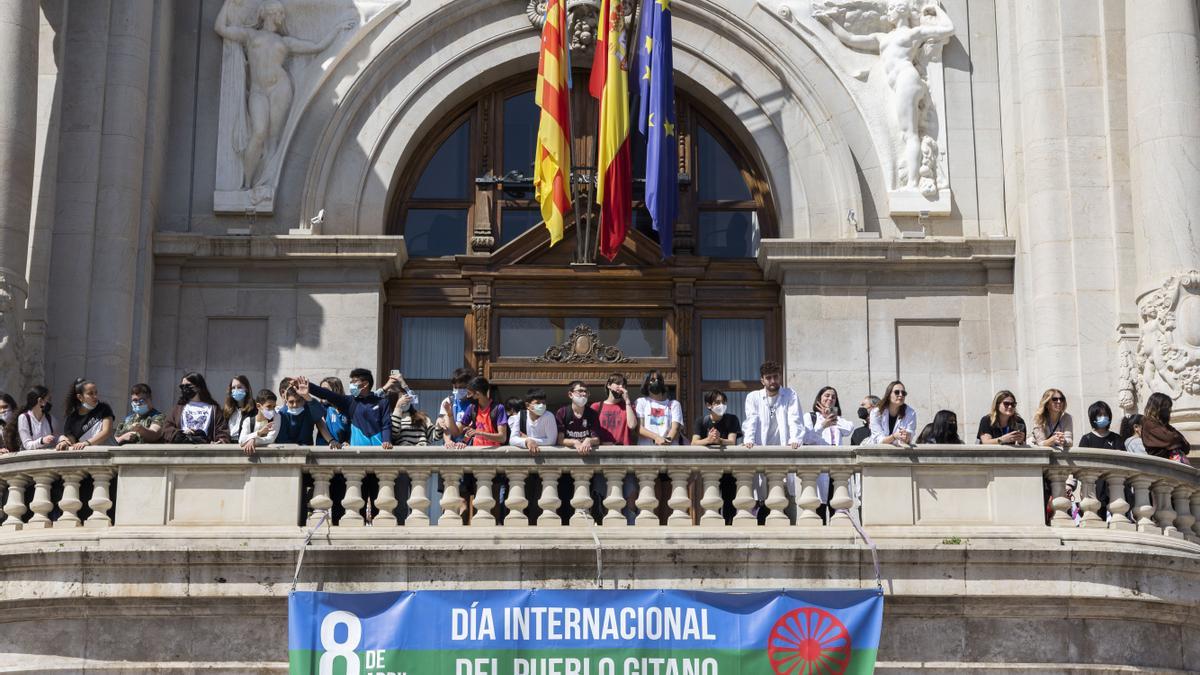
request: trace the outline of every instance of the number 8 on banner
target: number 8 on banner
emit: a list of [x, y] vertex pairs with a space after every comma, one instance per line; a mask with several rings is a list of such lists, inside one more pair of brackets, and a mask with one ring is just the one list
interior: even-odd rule
[[[332, 612], [325, 617], [320, 627], [321, 644], [323, 652], [319, 662], [319, 675], [334, 675], [334, 664], [338, 658], [345, 658], [345, 673], [361, 673], [361, 666], [359, 656], [356, 651], [362, 636], [361, 622], [357, 616], [349, 612], [339, 610]], [[347, 632], [345, 640], [341, 642], [336, 641], [336, 630], [339, 625], [346, 625]]]

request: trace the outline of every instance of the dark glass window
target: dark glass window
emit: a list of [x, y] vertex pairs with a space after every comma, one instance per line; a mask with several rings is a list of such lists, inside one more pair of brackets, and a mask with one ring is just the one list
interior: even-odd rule
[[467, 211], [463, 209], [421, 209], [411, 208], [407, 211], [405, 234], [405, 240], [410, 257], [433, 257], [466, 253], [466, 231], [463, 225], [467, 217]]
[[698, 182], [699, 198], [702, 202], [721, 201], [750, 201], [752, 197], [739, 167], [718, 140], [702, 126], [697, 129], [696, 138], [697, 161], [699, 171]]
[[698, 218], [698, 251], [700, 255], [723, 258], [757, 257], [759, 238], [756, 214], [752, 211], [705, 211], [700, 212]]
[[422, 174], [413, 192], [413, 199], [467, 199], [470, 186], [468, 167], [469, 155], [468, 151], [469, 125], [464, 122], [445, 140], [429, 162]]
[[503, 161], [502, 174], [514, 171], [528, 177], [533, 177], [533, 153], [535, 149], [540, 110], [536, 105], [534, 92], [528, 91], [507, 98], [504, 103], [503, 112]]

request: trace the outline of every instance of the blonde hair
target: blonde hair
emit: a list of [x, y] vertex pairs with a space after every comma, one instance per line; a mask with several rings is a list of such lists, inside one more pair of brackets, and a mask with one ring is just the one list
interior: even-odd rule
[[1014, 402], [1013, 410], [1011, 414], [1012, 419], [1018, 417], [1015, 404], [1016, 399], [1015, 395], [1009, 390], [1002, 390], [997, 393], [992, 402], [989, 413], [989, 418], [992, 425], [995, 426], [999, 417], [999, 406], [1001, 402], [1008, 398], [1012, 398]]
[[1033, 420], [1035, 425], [1041, 427], [1045, 427], [1045, 422], [1049, 415], [1048, 408], [1052, 397], [1056, 394], [1063, 398], [1064, 408], [1064, 415], [1066, 407], [1066, 398], [1064, 393], [1060, 390], [1052, 388], [1046, 390], [1039, 401]]

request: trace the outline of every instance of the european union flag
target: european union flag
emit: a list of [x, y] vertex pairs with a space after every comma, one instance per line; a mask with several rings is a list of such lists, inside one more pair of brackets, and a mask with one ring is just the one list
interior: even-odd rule
[[675, 127], [675, 116], [670, 0], [645, 0], [637, 44], [637, 74], [639, 85], [639, 132], [646, 138], [646, 178], [645, 201], [659, 239], [664, 258], [671, 256], [673, 228], [678, 210], [678, 146]]

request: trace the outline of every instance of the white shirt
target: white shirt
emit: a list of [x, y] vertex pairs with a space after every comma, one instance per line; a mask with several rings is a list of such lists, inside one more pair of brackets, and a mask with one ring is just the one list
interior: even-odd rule
[[57, 426], [49, 415], [44, 415], [40, 423], [33, 415], [31, 411], [19, 415], [17, 421], [20, 440], [23, 450], [33, 450], [54, 447], [54, 440], [49, 444], [42, 444], [42, 438], [49, 435], [54, 436], [53, 428]]
[[[671, 428], [672, 424], [677, 423], [682, 426], [683, 418], [681, 406], [678, 401], [669, 399], [657, 401], [647, 397], [640, 397], [635, 404], [635, 411], [642, 427], [647, 430], [666, 438]], [[654, 440], [639, 436], [637, 445], [654, 445]]]
[[[271, 421], [260, 420], [258, 414], [243, 419], [239, 437], [239, 444], [243, 444], [254, 438], [256, 446], [264, 446], [273, 443], [276, 439], [281, 425], [278, 419], [279, 412]], [[265, 436], [258, 436], [257, 432], [266, 427], [270, 428]]]
[[[886, 408], [881, 412], [876, 408], [871, 408], [869, 424], [871, 431], [869, 441], [872, 445], [882, 443], [883, 438], [894, 434], [891, 425], [891, 417]], [[906, 406], [905, 414], [896, 424], [895, 430], [906, 429], [910, 435], [910, 443], [915, 442], [917, 435], [917, 412], [912, 406]]]
[[233, 412], [228, 419], [228, 425], [229, 437], [232, 439], [236, 439], [240, 437], [243, 419], [243, 414], [240, 408], [235, 408]]
[[[557, 444], [558, 430], [557, 423], [554, 415], [548, 412], [535, 419], [529, 416], [528, 411], [522, 411], [516, 416], [509, 418], [510, 438], [510, 444], [519, 447], [527, 447], [527, 439], [531, 438], [540, 446], [552, 446]], [[522, 418], [525, 418], [526, 432], [522, 433], [520, 429]]]
[[809, 412], [802, 416], [804, 427], [804, 445], [827, 445], [831, 446], [848, 445], [855, 426], [851, 421], [839, 416], [834, 424], [822, 429], [818, 426], [823, 422], [823, 418], [819, 413]]
[[[775, 397], [768, 396], [766, 390], [762, 389], [752, 392], [746, 397], [742, 427], [745, 442], [757, 445], [789, 445], [793, 443], [799, 444], [803, 442], [804, 429], [798, 400], [793, 390], [782, 386]], [[772, 413], [778, 432], [778, 439], [776, 443], [769, 442]]]
[[199, 431], [204, 434], [209, 433], [209, 428], [216, 406], [201, 402], [189, 402], [184, 407], [181, 414], [180, 429], [194, 429]]

